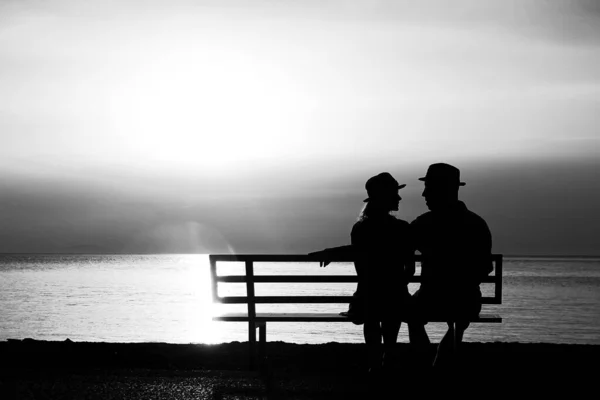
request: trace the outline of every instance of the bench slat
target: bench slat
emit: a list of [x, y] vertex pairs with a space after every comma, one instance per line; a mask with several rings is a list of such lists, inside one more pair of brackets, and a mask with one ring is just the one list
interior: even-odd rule
[[[351, 322], [348, 318], [335, 313], [256, 313], [255, 322]], [[229, 313], [217, 316], [213, 316], [213, 320], [217, 321], [240, 322], [249, 322], [250, 319], [246, 313]], [[480, 313], [479, 318], [470, 321], [474, 323], [502, 323], [502, 318], [496, 314]], [[443, 320], [429, 321], [432, 322], [446, 322]]]
[[[256, 283], [317, 283], [326, 282], [349, 283], [354, 283], [359, 281], [356, 275], [254, 275], [252, 279]], [[246, 283], [248, 278], [244, 275], [222, 275], [216, 277], [217, 282], [232, 283]], [[482, 281], [485, 283], [496, 283], [498, 279], [494, 276], [489, 276]], [[408, 281], [412, 283], [421, 283], [421, 276], [414, 276]]]
[[[321, 258], [304, 254], [211, 254], [209, 256], [210, 260], [228, 262], [244, 262], [246, 261], [261, 262], [319, 262]], [[341, 255], [328, 259], [334, 262], [354, 262], [355, 257], [351, 255]], [[420, 256], [416, 256], [418, 261], [419, 257]]]
[[[236, 262], [244, 262], [248, 261], [257, 262], [318, 262], [325, 259], [332, 262], [353, 262], [356, 257], [351, 255], [338, 255], [330, 257], [317, 257], [313, 255], [301, 254], [212, 254], [208, 256], [211, 261]], [[502, 259], [502, 254], [492, 254], [490, 259], [496, 262]], [[414, 260], [419, 263], [422, 260], [422, 256], [418, 254], [414, 254]]]
[[[277, 275], [254, 275], [254, 283], [310, 283], [327, 282], [350, 283], [356, 283], [358, 280], [355, 275], [289, 275], [285, 276]], [[246, 276], [242, 275], [227, 275], [225, 276], [217, 276], [217, 282], [238, 283], [246, 283]]]
[[[308, 304], [321, 303], [326, 304], [345, 303], [349, 303], [352, 298], [351, 296], [256, 296], [251, 299], [253, 303], [260, 304], [292, 304], [296, 303], [301, 304]], [[231, 296], [227, 297], [219, 297], [217, 301], [224, 304], [245, 304], [249, 302], [249, 298], [245, 296]]]
[[[223, 297], [218, 297], [215, 301], [225, 304], [247, 304], [249, 301], [254, 304], [331, 304], [348, 303], [352, 300], [352, 296], [256, 296], [252, 298], [245, 296], [227, 296]], [[501, 304], [500, 301], [492, 297], [482, 297], [482, 304]]]

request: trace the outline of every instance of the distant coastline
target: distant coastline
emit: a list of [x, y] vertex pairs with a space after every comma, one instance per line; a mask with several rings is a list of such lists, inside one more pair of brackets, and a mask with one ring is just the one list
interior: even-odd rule
[[[97, 253], [75, 252], [0, 252], [0, 255], [62, 255], [97, 256], [124, 255], [149, 255], [198, 255], [221, 254], [223, 253], [170, 253], [166, 252], [162, 253], [128, 253], [124, 252], [120, 253], [115, 252]], [[538, 254], [511, 254], [493, 251], [496, 254], [502, 254], [504, 257], [513, 259], [516, 258], [532, 258], [541, 259], [564, 258], [587, 259], [596, 259], [600, 258], [600, 254], [594, 255], [556, 255], [548, 254], [544, 255]], [[303, 253], [254, 252], [241, 252], [237, 254], [305, 254]]]
[[504, 258], [517, 259], [521, 258], [526, 259], [583, 259], [600, 259], [600, 255], [521, 255], [503, 254]]

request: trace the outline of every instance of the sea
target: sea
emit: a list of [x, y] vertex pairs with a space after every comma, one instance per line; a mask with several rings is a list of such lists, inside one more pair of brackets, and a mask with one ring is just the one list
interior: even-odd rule
[[[221, 343], [249, 340], [247, 323], [212, 321], [212, 316], [223, 312], [244, 310], [245, 305], [225, 305], [212, 303], [208, 256], [199, 254], [116, 255], [46, 254], [0, 254], [0, 340], [29, 338], [52, 341], [109, 342]], [[502, 305], [484, 305], [485, 310], [503, 316], [503, 322], [496, 324], [472, 324], [464, 335], [467, 342], [501, 342], [587, 344], [600, 344], [600, 257], [538, 257], [504, 256], [504, 264]], [[348, 323], [268, 323], [267, 340], [310, 344], [331, 342], [360, 343], [364, 342], [362, 327]], [[354, 275], [352, 263], [335, 263], [321, 269], [317, 263], [258, 263], [255, 268], [255, 274], [325, 274]], [[257, 284], [257, 295], [309, 294], [350, 295], [356, 285], [347, 283], [291, 284], [282, 291], [273, 284]], [[320, 311], [337, 312], [346, 310], [346, 304], [311, 305], [259, 305], [258, 311]], [[219, 294], [243, 295], [245, 288], [243, 284], [219, 284]], [[444, 323], [429, 323], [426, 328], [432, 341], [439, 341], [445, 331]], [[224, 263], [218, 274], [234, 274], [243, 270], [241, 263]], [[402, 325], [398, 342], [408, 342], [407, 326]], [[418, 288], [418, 284], [410, 284], [409, 289], [412, 293]]]

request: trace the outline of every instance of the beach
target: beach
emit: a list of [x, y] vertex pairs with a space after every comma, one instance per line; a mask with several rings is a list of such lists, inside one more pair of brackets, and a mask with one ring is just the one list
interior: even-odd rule
[[120, 343], [24, 340], [0, 341], [0, 378], [2, 399], [104, 399], [155, 398], [159, 399], [274, 398], [297, 399], [326, 398], [379, 398], [373, 390], [384, 388], [400, 397], [405, 393], [442, 394], [447, 391], [458, 390], [462, 396], [480, 397], [491, 393], [547, 395], [563, 391], [571, 395], [595, 389], [595, 379], [599, 371], [597, 361], [600, 354], [600, 346], [532, 343], [464, 343], [459, 358], [453, 366], [440, 370], [432, 369], [429, 362], [435, 351], [435, 343], [423, 352], [416, 352], [408, 344], [398, 343], [395, 361], [390, 369], [375, 382], [366, 374], [365, 349], [363, 344], [348, 343], [302, 344], [271, 342], [267, 344], [267, 360], [261, 371], [250, 369], [248, 363], [248, 342], [236, 342], [216, 344]]

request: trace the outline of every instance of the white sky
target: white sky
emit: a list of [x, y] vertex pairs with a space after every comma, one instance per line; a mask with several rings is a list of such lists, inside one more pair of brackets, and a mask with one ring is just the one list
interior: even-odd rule
[[[357, 187], [339, 187], [342, 192], [358, 192], [368, 176], [386, 169], [408, 180], [408, 171], [425, 171], [427, 164], [441, 160], [485, 169], [487, 163], [509, 167], [522, 163], [560, 161], [566, 170], [586, 160], [599, 159], [600, 85], [600, 7], [595, 1], [248, 1], [2, 1], [0, 7], [0, 178], [21, 188], [47, 186], [47, 193], [80, 185], [98, 188], [111, 185], [120, 196], [154, 196], [173, 201], [190, 182], [222, 188], [237, 187], [256, 192], [266, 190], [281, 196], [346, 177]], [[199, 190], [186, 192], [188, 204], [211, 197]], [[298, 183], [290, 188], [281, 184], [290, 176]], [[418, 195], [407, 204], [417, 210]]]

